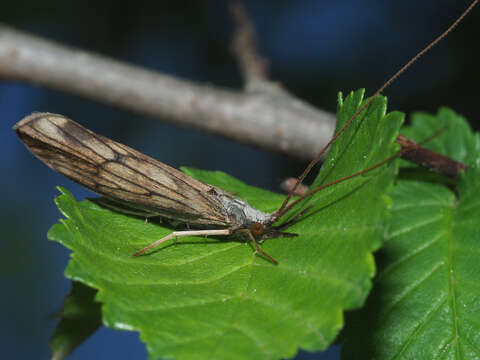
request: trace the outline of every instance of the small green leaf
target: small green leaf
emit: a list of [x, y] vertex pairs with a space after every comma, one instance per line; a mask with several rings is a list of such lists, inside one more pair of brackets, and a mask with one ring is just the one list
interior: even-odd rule
[[[268, 239], [262, 244], [263, 250], [279, 261], [278, 267], [255, 254], [253, 248], [244, 237], [212, 238], [191, 237], [164, 244], [147, 256], [133, 258], [132, 253], [171, 232], [172, 227], [109, 211], [87, 201], [76, 202], [67, 190], [61, 189], [62, 195], [56, 198], [57, 205], [66, 218], [52, 228], [48, 237], [73, 250], [72, 258], [66, 270], [66, 276], [98, 289], [97, 299], [103, 303], [103, 321], [108, 326], [119, 329], [138, 330], [151, 358], [206, 359], [274, 359], [293, 356], [301, 348], [311, 351], [324, 349], [332, 342], [343, 325], [343, 311], [361, 306], [367, 296], [375, 270], [372, 253], [380, 244], [386, 207], [389, 202], [386, 193], [392, 184], [396, 169], [392, 163], [376, 170], [324, 190], [314, 195], [307, 203], [314, 208], [287, 231], [299, 234], [293, 238]], [[328, 160], [314, 186], [319, 185], [363, 169], [383, 160], [395, 151], [394, 139], [403, 119], [400, 113], [385, 115], [386, 99], [380, 96], [332, 146]], [[187, 174], [236, 194], [261, 211], [277, 210], [284, 196], [248, 186], [223, 173], [186, 169]], [[339, 97], [339, 126], [350, 118], [363, 101], [363, 90], [348, 95], [344, 103]], [[300, 208], [292, 212], [292, 217]]]
[[348, 318], [343, 356], [347, 359], [438, 359], [480, 359], [480, 267], [479, 256], [480, 232], [478, 227], [480, 223], [480, 171], [479, 167], [480, 149], [480, 137], [472, 133], [466, 121], [449, 109], [441, 109], [437, 116], [425, 114], [414, 114], [412, 127], [402, 130], [403, 134], [417, 141], [427, 138], [447, 125], [447, 130], [428, 142], [425, 146], [457, 160], [467, 163], [469, 168], [461, 177], [455, 192], [448, 186], [419, 179], [400, 180], [391, 193], [394, 202], [390, 224], [386, 234], [386, 244], [378, 254], [379, 273], [365, 308]]
[[73, 350], [100, 327], [101, 323], [101, 304], [94, 301], [95, 295], [97, 291], [78, 282], [72, 282], [72, 289], [65, 299], [61, 315], [61, 319], [52, 337], [50, 344], [52, 352], [52, 360], [58, 360], [65, 359]]

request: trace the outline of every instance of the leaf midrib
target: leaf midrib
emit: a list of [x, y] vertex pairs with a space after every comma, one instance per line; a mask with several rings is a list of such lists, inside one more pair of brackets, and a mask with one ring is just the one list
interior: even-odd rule
[[454, 256], [454, 238], [453, 231], [454, 215], [458, 202], [455, 202], [454, 207], [453, 205], [452, 210], [448, 214], [448, 250], [449, 286], [449, 293], [451, 298], [452, 314], [452, 319], [454, 326], [455, 332], [455, 336], [453, 341], [455, 342], [455, 350], [457, 358], [461, 360], [460, 353], [460, 348], [458, 343], [459, 335], [459, 328], [457, 312], [457, 307], [455, 287], [455, 279]]

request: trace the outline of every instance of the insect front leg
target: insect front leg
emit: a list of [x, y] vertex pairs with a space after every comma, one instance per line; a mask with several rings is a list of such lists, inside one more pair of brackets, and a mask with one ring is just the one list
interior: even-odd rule
[[244, 231], [240, 231], [247, 233], [247, 234], [253, 243], [257, 253], [259, 253], [265, 257], [267, 259], [273, 263], [273, 264], [278, 265], [278, 262], [272, 257], [262, 250], [258, 243], [258, 242], [255, 237], [250, 230], [246, 229]]

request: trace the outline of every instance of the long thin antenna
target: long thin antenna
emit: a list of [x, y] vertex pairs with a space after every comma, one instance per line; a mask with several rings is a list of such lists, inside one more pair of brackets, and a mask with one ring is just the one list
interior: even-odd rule
[[[277, 213], [282, 215], [289, 210], [285, 210], [288, 203], [296, 189], [313, 167], [317, 163], [328, 148], [351, 124], [359, 115], [364, 110], [374, 101], [376, 97], [392, 83], [415, 62], [431, 49], [454, 29], [473, 8], [477, 4], [479, 0], [474, 0], [462, 14], [457, 18], [455, 22], [451, 25], [440, 35], [412, 58], [399, 70], [382, 85], [373, 95], [368, 101], [364, 103], [350, 119], [331, 139], [309, 164], [297, 180], [295, 185], [286, 197]], [[362, 174], [363, 171], [342, 179], [346, 180], [352, 177]], [[306, 194], [312, 194], [318, 190], [315, 189]], [[306, 198], [304, 194], [300, 199]], [[317, 189], [324, 188], [325, 187], [321, 187]], [[299, 201], [298, 198], [295, 203]], [[291, 205], [287, 208], [290, 209]]]
[[298, 198], [294, 201], [289, 204], [281, 210], [277, 211], [275, 214], [274, 222], [279, 219], [292, 208], [298, 204], [299, 202], [308, 197], [319, 191], [334, 185], [345, 181], [363, 174], [370, 172], [397, 157], [404, 151], [399, 149], [396, 153], [380, 162], [368, 168], [362, 170], [358, 172], [332, 181], [328, 183], [309, 191]]

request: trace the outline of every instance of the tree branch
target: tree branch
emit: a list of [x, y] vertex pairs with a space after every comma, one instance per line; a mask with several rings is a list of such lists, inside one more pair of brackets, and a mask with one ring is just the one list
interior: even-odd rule
[[276, 152], [285, 153], [306, 160], [311, 159], [331, 137], [334, 128], [335, 118], [333, 114], [319, 110], [283, 91], [275, 93], [234, 91], [211, 86], [205, 86], [131, 65], [82, 50], [69, 48], [41, 38], [14, 30], [8, 27], [0, 25], [0, 75], [10, 80], [19, 80], [65, 91], [128, 110], [154, 117], [187, 127], [192, 127]]
[[231, 12], [236, 24], [236, 30], [233, 37], [232, 46], [233, 52], [238, 62], [243, 75], [247, 90], [256, 88], [259, 83], [268, 82], [268, 61], [261, 57], [257, 47], [256, 33], [253, 25], [249, 18], [245, 8], [239, 0], [231, 4]]
[[[247, 91], [243, 92], [202, 85], [131, 65], [82, 50], [69, 48], [41, 38], [14, 30], [0, 24], [0, 77], [10, 80], [28, 82], [69, 92], [124, 109], [154, 117], [179, 125], [194, 128], [273, 151], [287, 154], [305, 160], [311, 160], [332, 137], [336, 115], [318, 109], [296, 98], [277, 84], [267, 80], [263, 61], [255, 52], [253, 28], [243, 9], [236, 9], [238, 27], [236, 51], [247, 83]], [[414, 154], [426, 154], [417, 143], [413, 152], [411, 143], [403, 139], [399, 142], [407, 151], [403, 152], [409, 160], [454, 178], [465, 165], [431, 152], [416, 162]], [[448, 168], [444, 173], [437, 160], [441, 157]], [[240, 55], [242, 48], [246, 53]]]

